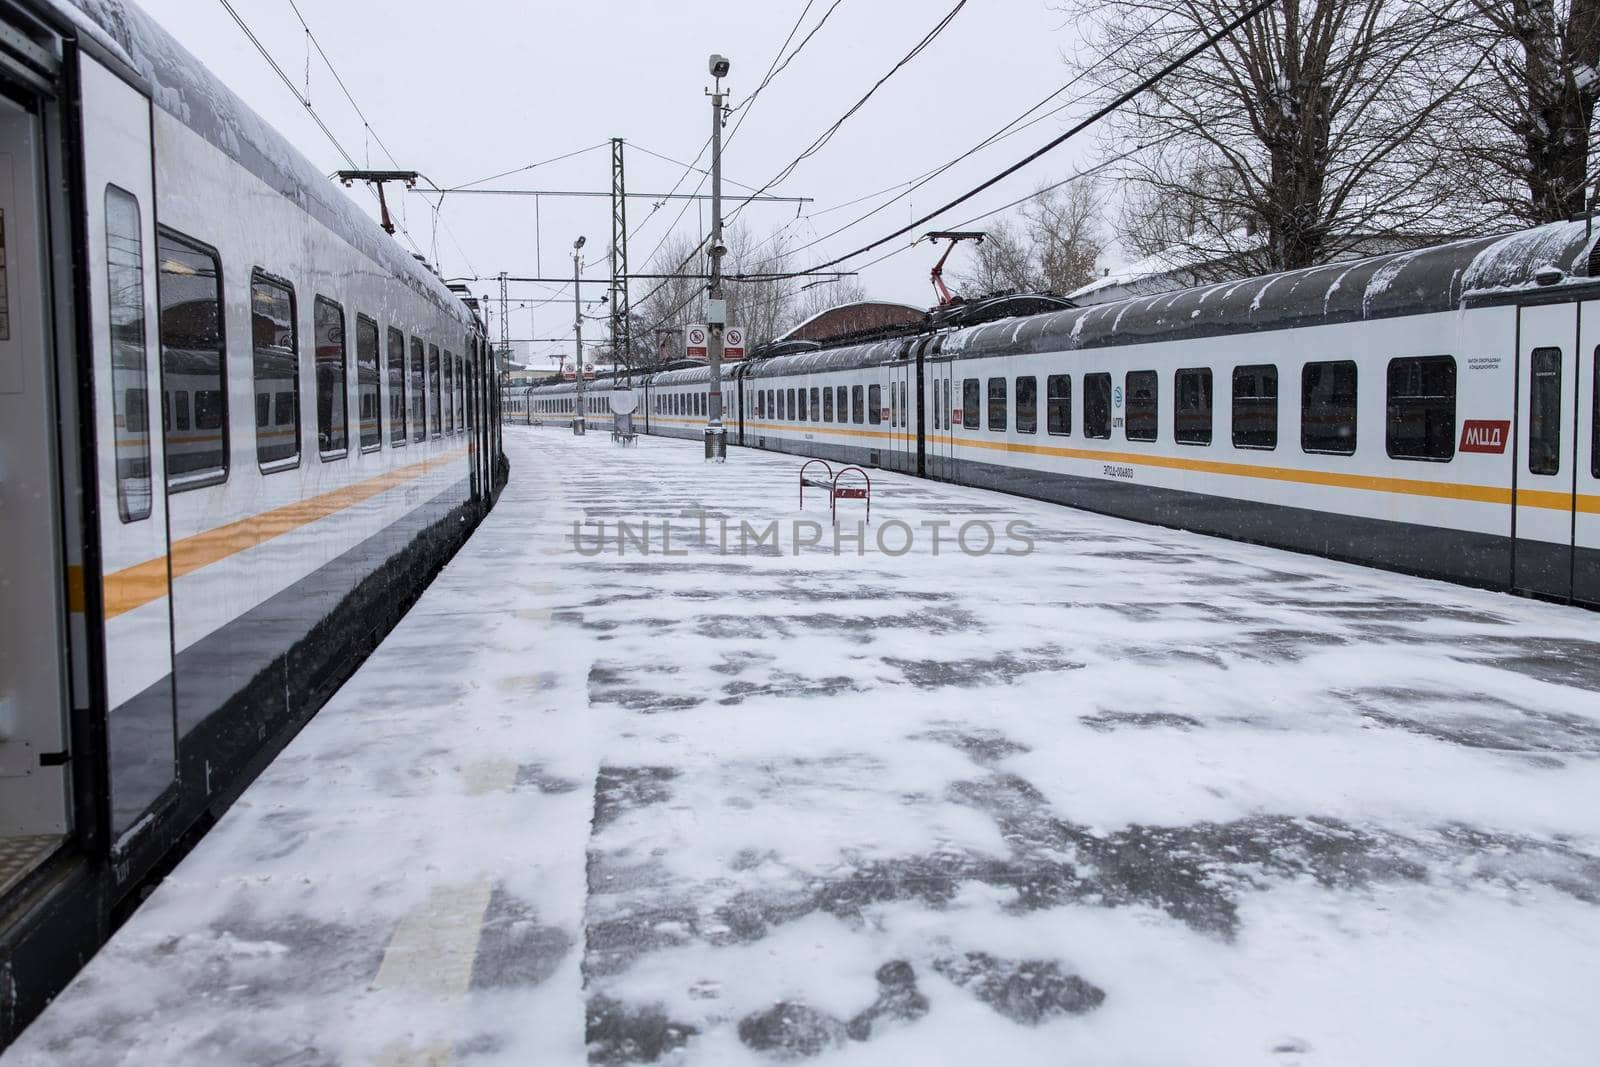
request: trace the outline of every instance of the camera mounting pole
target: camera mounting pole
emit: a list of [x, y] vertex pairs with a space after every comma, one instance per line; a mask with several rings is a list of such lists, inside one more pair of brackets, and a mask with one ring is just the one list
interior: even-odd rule
[[714, 77], [714, 88], [710, 94], [713, 106], [712, 150], [711, 162], [712, 206], [710, 249], [710, 281], [708, 286], [705, 317], [709, 334], [707, 348], [709, 371], [707, 403], [708, 421], [705, 430], [705, 459], [721, 463], [726, 461], [726, 435], [722, 420], [721, 364], [724, 352], [723, 331], [727, 323], [722, 281], [722, 258], [725, 254], [721, 200], [721, 170], [722, 128], [724, 120], [724, 93], [720, 80], [729, 73], [730, 63], [726, 57], [713, 53], [708, 62], [709, 73]]

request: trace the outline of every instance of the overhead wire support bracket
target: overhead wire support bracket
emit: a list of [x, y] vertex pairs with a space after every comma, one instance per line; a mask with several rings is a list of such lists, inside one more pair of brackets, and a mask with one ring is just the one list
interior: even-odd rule
[[384, 186], [386, 182], [403, 182], [408, 190], [413, 190], [419, 178], [419, 172], [399, 170], [372, 170], [355, 169], [337, 171], [337, 178], [347, 187], [356, 181], [363, 181], [375, 186], [380, 206], [382, 228], [391, 236], [397, 231], [392, 221], [386, 201]]

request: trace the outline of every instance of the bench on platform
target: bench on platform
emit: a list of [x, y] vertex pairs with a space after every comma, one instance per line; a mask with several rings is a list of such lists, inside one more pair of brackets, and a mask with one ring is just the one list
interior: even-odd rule
[[[859, 499], [866, 502], [866, 521], [870, 524], [870, 511], [871, 483], [870, 478], [862, 468], [853, 465], [842, 468], [836, 473], [825, 460], [813, 459], [803, 464], [800, 470], [799, 483], [800, 506], [803, 511], [805, 489], [809, 486], [829, 493], [832, 522], [837, 523], [837, 502], [841, 499]], [[852, 472], [860, 477], [861, 484], [842, 484], [840, 480]], [[810, 468], [819, 465], [826, 474], [810, 473]]]

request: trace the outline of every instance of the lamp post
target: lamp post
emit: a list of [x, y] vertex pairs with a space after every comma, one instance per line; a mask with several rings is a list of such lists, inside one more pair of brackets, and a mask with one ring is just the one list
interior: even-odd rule
[[708, 327], [708, 421], [705, 431], [705, 459], [723, 463], [726, 458], [726, 436], [722, 421], [721, 368], [724, 344], [723, 335], [726, 317], [722, 286], [722, 258], [726, 251], [723, 243], [721, 201], [721, 161], [724, 94], [719, 80], [729, 73], [730, 63], [726, 57], [714, 53], [709, 59], [708, 68], [714, 79], [712, 145], [712, 209], [710, 250], [710, 281], [705, 316]]
[[582, 340], [582, 315], [580, 287], [581, 250], [585, 243], [585, 237], [581, 236], [574, 242], [573, 249], [575, 336], [575, 412], [572, 428], [575, 436], [582, 436], [585, 432], [583, 353]]

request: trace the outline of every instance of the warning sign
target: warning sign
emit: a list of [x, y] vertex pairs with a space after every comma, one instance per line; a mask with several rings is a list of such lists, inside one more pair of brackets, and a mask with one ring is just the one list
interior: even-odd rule
[[724, 358], [730, 360], [742, 359], [745, 355], [745, 341], [742, 328], [728, 327], [724, 333]]
[[690, 359], [704, 360], [708, 358], [708, 341], [709, 331], [707, 326], [703, 324], [695, 324], [686, 327], [686, 356]]

